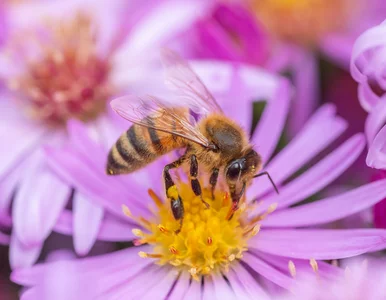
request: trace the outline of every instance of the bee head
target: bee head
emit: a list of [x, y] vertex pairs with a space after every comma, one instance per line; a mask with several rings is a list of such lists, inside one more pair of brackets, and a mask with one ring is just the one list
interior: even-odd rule
[[233, 184], [238, 181], [245, 182], [252, 178], [260, 168], [261, 164], [261, 158], [259, 154], [252, 149], [250, 149], [245, 152], [245, 155], [240, 158], [234, 159], [230, 161], [227, 165], [225, 169], [225, 176], [228, 184]]

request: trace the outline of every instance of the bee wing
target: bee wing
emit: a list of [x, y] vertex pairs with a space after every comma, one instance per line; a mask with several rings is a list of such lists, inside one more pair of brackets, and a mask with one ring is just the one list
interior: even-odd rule
[[146, 96], [140, 97], [132, 95], [121, 97], [111, 101], [112, 108], [122, 117], [136, 124], [172, 134], [177, 135], [208, 148], [215, 147], [208, 140], [189, 120], [190, 119], [189, 108], [185, 107], [171, 107], [169, 103], [153, 96]]
[[165, 68], [165, 76], [166, 84], [172, 87], [189, 107], [196, 113], [207, 114], [211, 112], [222, 112], [222, 111], [219, 105], [195, 72], [190, 67], [186, 61], [184, 60], [174, 52], [168, 49], [162, 49], [161, 56], [162, 61]]

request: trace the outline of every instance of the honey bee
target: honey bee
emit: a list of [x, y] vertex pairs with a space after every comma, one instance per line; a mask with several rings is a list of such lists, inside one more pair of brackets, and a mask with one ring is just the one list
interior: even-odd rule
[[[180, 230], [182, 225], [184, 213], [183, 201], [171, 176], [169, 171], [186, 163], [190, 164], [189, 174], [192, 189], [195, 195], [201, 197], [202, 191], [200, 183], [197, 178], [199, 166], [211, 174], [209, 181], [213, 197], [219, 174], [223, 172], [224, 176], [232, 201], [229, 217], [238, 209], [240, 200], [244, 193], [247, 185], [252, 178], [266, 174], [277, 192], [276, 186], [267, 172], [258, 173], [262, 167], [261, 157], [253, 148], [246, 133], [236, 122], [225, 116], [214, 98], [199, 78], [184, 60], [170, 50], [164, 50], [161, 55], [166, 73], [166, 82], [174, 88], [179, 94], [179, 101], [169, 102], [153, 96], [138, 97], [131, 95], [116, 99], [111, 102], [111, 106], [120, 115], [134, 124], [124, 133], [120, 137], [109, 152], [106, 170], [108, 175], [113, 175], [130, 173], [142, 168], [168, 152], [182, 148], [186, 149], [185, 153], [178, 159], [164, 167], [163, 176], [167, 198], [171, 200], [171, 208], [174, 218], [180, 221]], [[191, 111], [202, 116], [196, 123]], [[204, 205], [210, 205], [203, 200]]]

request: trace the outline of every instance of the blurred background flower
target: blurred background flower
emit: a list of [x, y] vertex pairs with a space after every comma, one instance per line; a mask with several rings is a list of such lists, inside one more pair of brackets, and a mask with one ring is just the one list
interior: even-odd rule
[[[10, 249], [10, 259], [12, 267], [28, 266], [37, 259], [45, 239], [50, 233], [60, 213], [67, 204], [70, 197], [74, 197], [75, 213], [75, 222], [95, 236], [104, 210], [87, 200], [51, 173], [45, 162], [45, 156], [41, 149], [42, 144], [65, 144], [67, 140], [66, 121], [77, 118], [85, 123], [94, 139], [101, 143], [110, 143], [110, 128], [113, 118], [109, 113], [106, 104], [109, 98], [134, 88], [134, 80], [140, 77], [139, 66], [151, 61], [153, 47], [161, 44], [188, 25], [194, 14], [199, 13], [201, 2], [186, 2], [183, 6], [174, 1], [133, 1], [85, 1], [73, 0], [69, 1], [38, 1], [4, 6], [7, 17], [7, 38], [2, 48], [0, 59], [0, 78], [5, 85], [1, 90], [1, 134], [5, 147], [1, 147], [0, 188], [0, 218], [3, 225], [13, 228]], [[87, 254], [94, 240], [88, 240], [74, 236], [75, 251], [81, 255]], [[174, 13], [169, 16], [167, 25], [160, 17], [173, 6]], [[78, 210], [87, 210], [89, 217], [85, 219], [76, 214]], [[156, 37], [153, 28], [158, 28]], [[12, 201], [12, 220], [10, 209]], [[123, 71], [126, 76], [120, 76]]]

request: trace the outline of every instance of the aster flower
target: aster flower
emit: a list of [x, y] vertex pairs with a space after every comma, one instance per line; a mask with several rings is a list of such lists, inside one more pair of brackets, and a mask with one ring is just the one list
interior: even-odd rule
[[[183, 5], [175, 1], [71, 1], [37, 1], [7, 6], [7, 40], [0, 56], [0, 79], [7, 88], [1, 90], [0, 116], [2, 143], [7, 146], [1, 148], [0, 185], [0, 220], [10, 227], [10, 208], [12, 199], [12, 219], [13, 227], [10, 251], [11, 266], [16, 267], [29, 265], [37, 259], [44, 240], [48, 235], [72, 193], [71, 187], [56, 177], [46, 166], [44, 153], [40, 150], [43, 144], [64, 144], [68, 139], [65, 127], [68, 120], [73, 118], [84, 121], [94, 138], [102, 143], [110, 143], [110, 125], [113, 119], [106, 108], [106, 99], [136, 87], [132, 83], [142, 75], [138, 70], [138, 64], [150, 58], [153, 47], [165, 41], [190, 22], [195, 13], [199, 13], [201, 2], [187, 2]], [[75, 250], [82, 256], [88, 252], [95, 239], [103, 214], [103, 208], [86, 200], [82, 194], [75, 193], [74, 221], [88, 232], [89, 240], [84, 239], [80, 234], [74, 233]], [[90, 224], [77, 213], [88, 210]], [[168, 23], [162, 17], [172, 6], [174, 11], [167, 16]]]
[[[269, 298], [263, 284], [268, 281], [288, 290], [293, 287], [297, 273], [317, 273], [321, 278], [332, 279], [341, 275], [341, 270], [323, 261], [349, 257], [386, 248], [386, 231], [377, 229], [338, 230], [318, 228], [318, 226], [340, 219], [365, 209], [385, 197], [384, 180], [365, 185], [350, 191], [311, 203], [290, 207], [322, 189], [343, 173], [362, 151], [365, 144], [363, 136], [359, 134], [353, 136], [328, 155], [298, 176], [293, 176], [294, 172], [306, 165], [342, 133], [346, 127], [345, 121], [335, 115], [334, 107], [330, 105], [323, 106], [308, 122], [300, 133], [278, 155], [272, 156], [289, 109], [289, 87], [287, 81], [281, 81], [277, 97], [269, 101], [266, 109], [251, 140], [262, 157], [264, 167], [280, 186], [280, 195], [276, 194], [268, 180], [255, 181], [249, 186], [246, 197], [231, 219], [226, 217], [231, 204], [226, 187], [219, 184], [213, 201], [204, 173], [199, 176], [203, 189], [203, 199], [211, 204], [207, 210], [200, 198], [194, 195], [186, 180], [185, 174], [180, 172], [175, 176], [185, 207], [184, 225], [178, 234], [173, 233], [180, 224], [172, 216], [169, 203], [164, 197], [161, 176], [163, 168], [170, 159], [163, 157], [140, 171], [123, 177], [107, 177], [104, 173], [107, 151], [88, 137], [86, 131], [79, 122], [70, 122], [70, 131], [73, 143], [64, 149], [47, 148], [47, 154], [50, 164], [63, 180], [74, 186], [96, 203], [106, 208], [110, 215], [104, 221], [98, 233], [98, 238], [111, 241], [122, 240], [131, 241], [134, 246], [117, 252], [63, 263], [59, 262], [41, 264], [25, 269], [16, 270], [11, 274], [12, 280], [29, 288], [21, 297], [27, 299], [49, 296], [56, 299], [59, 288], [67, 292], [66, 297], [77, 298], [104, 298], [118, 299], [130, 297], [179, 299], [183, 298], [212, 299], [214, 294], [216, 298]], [[219, 97], [218, 101], [225, 114], [244, 125], [245, 111], [242, 106], [250, 106], [252, 102], [240, 101], [237, 111], [232, 104], [234, 97]], [[69, 233], [74, 229], [70, 212], [65, 210], [56, 226], [56, 230]], [[246, 70], [238, 68], [236, 73], [240, 75]], [[94, 156], [88, 155], [91, 148]]]

